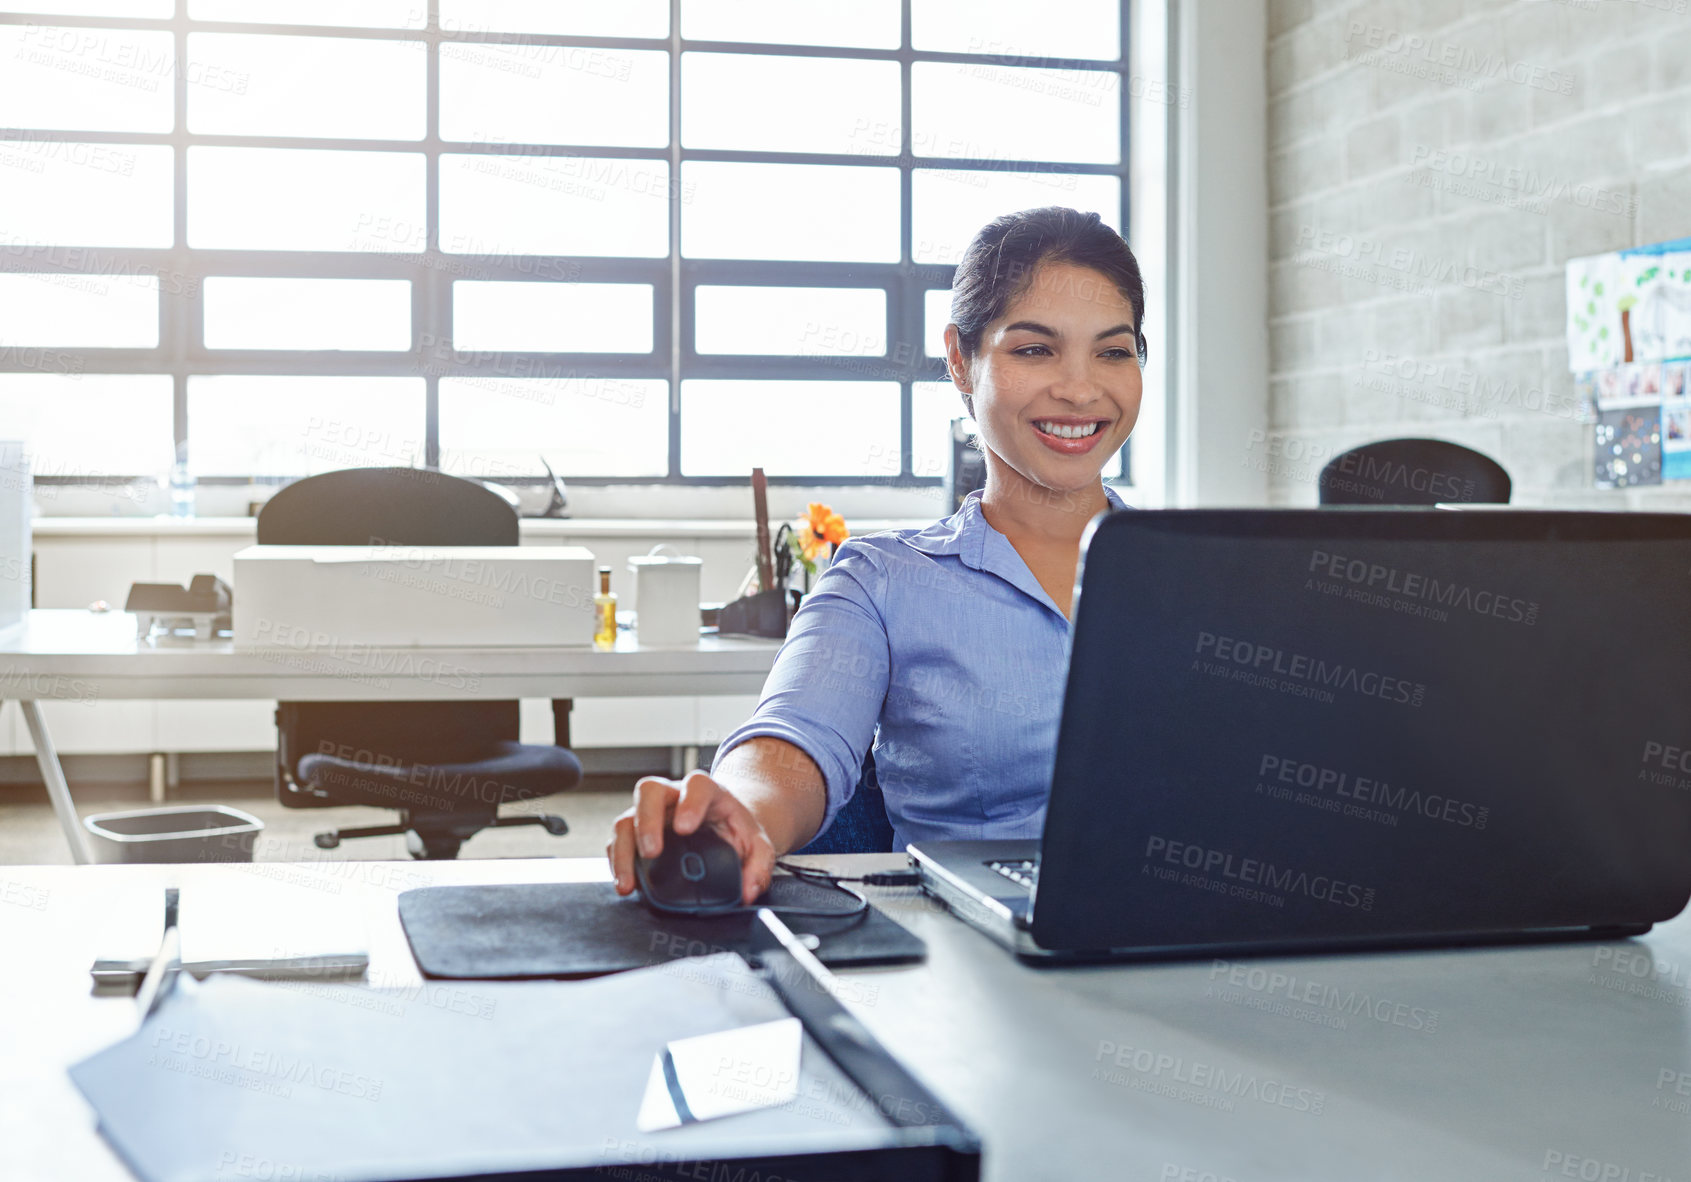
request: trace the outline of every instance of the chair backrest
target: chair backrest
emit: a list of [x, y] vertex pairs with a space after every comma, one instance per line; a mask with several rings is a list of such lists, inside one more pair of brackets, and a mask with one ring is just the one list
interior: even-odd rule
[[891, 852], [894, 848], [894, 832], [888, 815], [871, 753], [865, 757], [858, 784], [851, 798], [836, 815], [830, 825], [796, 853], [801, 854], [834, 854]]
[[478, 482], [428, 469], [408, 468], [343, 469], [301, 479], [281, 488], [262, 508], [257, 521], [257, 543], [281, 545], [366, 545], [389, 544], [414, 546], [517, 545], [519, 541], [518, 514], [502, 496]]
[[1375, 505], [1408, 506], [1458, 502], [1477, 503], [1508, 503], [1513, 485], [1504, 468], [1484, 453], [1442, 439], [1404, 438], [1367, 443], [1333, 458], [1321, 471], [1318, 482], [1319, 502], [1323, 505]]
[[[407, 545], [411, 546], [518, 545], [518, 514], [502, 496], [477, 482], [424, 468], [342, 469], [301, 479], [280, 489], [261, 509], [257, 522], [257, 542], [269, 545]], [[279, 716], [281, 770], [295, 775], [299, 758], [312, 752], [338, 749], [406, 763], [457, 762], [477, 746], [519, 738], [519, 707], [516, 701], [475, 701], [441, 702], [280, 703]]]

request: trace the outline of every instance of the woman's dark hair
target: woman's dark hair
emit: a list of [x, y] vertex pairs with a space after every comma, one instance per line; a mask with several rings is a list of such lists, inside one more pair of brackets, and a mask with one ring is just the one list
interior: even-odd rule
[[[966, 360], [977, 354], [985, 327], [1004, 315], [1012, 301], [1026, 290], [1039, 266], [1048, 262], [1068, 263], [1095, 270], [1111, 282], [1130, 305], [1134, 314], [1136, 352], [1142, 366], [1149, 359], [1144, 329], [1144, 285], [1136, 258], [1120, 234], [1104, 224], [1098, 213], [1051, 206], [1004, 215], [987, 224], [969, 244], [956, 270], [952, 287], [951, 322], [958, 326], [960, 349]], [[963, 398], [972, 415], [972, 401], [966, 393]]]

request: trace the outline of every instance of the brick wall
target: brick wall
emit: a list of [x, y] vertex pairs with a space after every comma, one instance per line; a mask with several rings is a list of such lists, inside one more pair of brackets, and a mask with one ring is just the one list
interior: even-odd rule
[[1481, 449], [1509, 469], [1519, 502], [1565, 506], [1691, 508], [1691, 481], [1629, 492], [1592, 489], [1591, 428], [1576, 417], [1564, 342], [1564, 263], [1570, 258], [1691, 234], [1691, 3], [1670, 0], [1269, 0], [1268, 99], [1270, 439], [1246, 442], [1246, 463], [1268, 466], [1273, 504], [1312, 504], [1321, 459], [1365, 441], [1409, 434], [1446, 438]]

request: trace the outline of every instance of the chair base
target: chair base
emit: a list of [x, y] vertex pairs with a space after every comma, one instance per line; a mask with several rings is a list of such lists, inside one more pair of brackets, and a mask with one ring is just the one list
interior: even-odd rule
[[513, 815], [476, 818], [468, 820], [436, 814], [413, 814], [405, 810], [395, 824], [326, 831], [314, 835], [314, 844], [321, 849], [337, 848], [343, 839], [405, 834], [408, 851], [415, 860], [455, 859], [464, 841], [485, 828], [541, 825], [553, 836], [564, 836], [570, 831], [563, 817], [549, 814]]

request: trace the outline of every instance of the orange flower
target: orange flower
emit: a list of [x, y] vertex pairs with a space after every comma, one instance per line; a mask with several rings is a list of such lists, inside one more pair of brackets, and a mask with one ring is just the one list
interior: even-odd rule
[[813, 562], [825, 546], [837, 545], [851, 536], [842, 517], [825, 504], [813, 502], [807, 505], [806, 514], [797, 521], [795, 532], [799, 541], [803, 557], [808, 562]]

